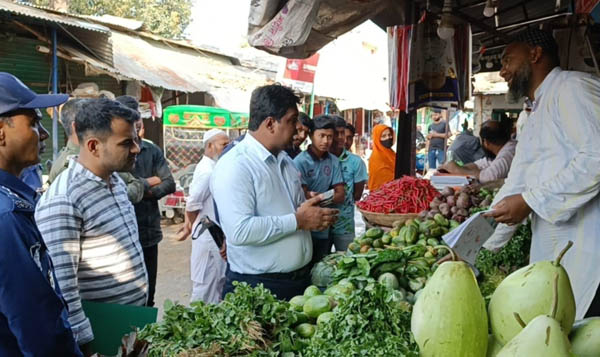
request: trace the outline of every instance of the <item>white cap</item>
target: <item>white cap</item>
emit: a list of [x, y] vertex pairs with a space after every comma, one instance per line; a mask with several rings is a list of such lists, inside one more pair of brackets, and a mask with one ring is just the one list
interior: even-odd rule
[[215, 137], [222, 134], [223, 135], [227, 136], [227, 135], [223, 130], [217, 129], [211, 129], [204, 134], [203, 139], [203, 143], [205, 147], [210, 140]]

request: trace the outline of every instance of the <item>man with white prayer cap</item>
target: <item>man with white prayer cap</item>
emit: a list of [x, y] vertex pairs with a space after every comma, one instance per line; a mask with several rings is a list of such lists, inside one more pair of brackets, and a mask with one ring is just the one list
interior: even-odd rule
[[[178, 240], [184, 240], [193, 232], [198, 231], [197, 227], [201, 218], [206, 216], [213, 222], [217, 221], [215, 213], [215, 207], [210, 189], [210, 177], [219, 157], [229, 142], [229, 138], [225, 132], [219, 129], [211, 129], [203, 135], [204, 155], [195, 169], [186, 204], [186, 213], [184, 226], [178, 236]], [[226, 245], [220, 250], [207, 229], [200, 234], [194, 233], [193, 237], [191, 259], [191, 278], [193, 284], [191, 302], [202, 300], [207, 303], [219, 303], [225, 281], [226, 263]]]

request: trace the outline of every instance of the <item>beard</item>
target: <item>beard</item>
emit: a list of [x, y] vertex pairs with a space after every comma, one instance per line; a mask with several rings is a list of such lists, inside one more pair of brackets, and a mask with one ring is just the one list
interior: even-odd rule
[[525, 63], [514, 75], [510, 84], [509, 89], [506, 95], [506, 99], [508, 103], [515, 103], [519, 102], [521, 98], [527, 96], [529, 90], [530, 82], [532, 75], [532, 69], [530, 63]]

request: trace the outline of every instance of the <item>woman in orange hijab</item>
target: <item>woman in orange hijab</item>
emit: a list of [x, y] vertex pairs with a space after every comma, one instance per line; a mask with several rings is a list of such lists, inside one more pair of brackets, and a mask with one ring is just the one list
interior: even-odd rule
[[396, 154], [391, 148], [394, 142], [394, 137], [392, 128], [382, 124], [378, 124], [373, 129], [373, 151], [369, 160], [369, 176], [368, 187], [371, 192], [379, 188], [384, 184], [394, 179], [395, 175], [395, 166]]

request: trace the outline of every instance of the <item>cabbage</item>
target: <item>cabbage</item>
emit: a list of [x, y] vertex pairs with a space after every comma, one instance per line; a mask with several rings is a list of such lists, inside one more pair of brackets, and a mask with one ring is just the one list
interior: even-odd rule
[[335, 253], [325, 257], [312, 268], [311, 273], [311, 283], [319, 287], [324, 288], [332, 284], [333, 282], [333, 275], [336, 270], [337, 265], [338, 261], [345, 255], [342, 253]]

